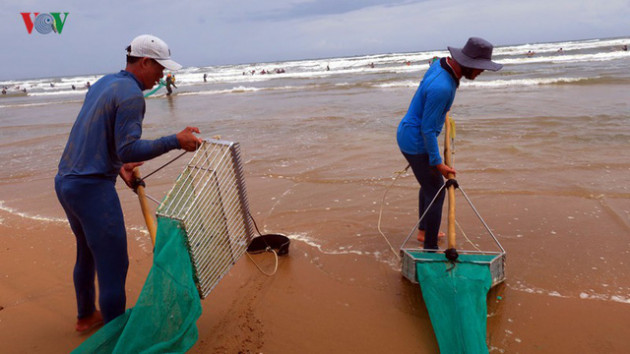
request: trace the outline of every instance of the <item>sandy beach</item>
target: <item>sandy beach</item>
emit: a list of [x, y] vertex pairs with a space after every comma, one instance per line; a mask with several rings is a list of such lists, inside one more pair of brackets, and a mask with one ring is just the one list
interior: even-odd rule
[[[263, 276], [248, 258], [243, 257], [209, 297], [202, 302], [204, 312], [198, 322], [200, 338], [191, 352], [200, 353], [343, 353], [437, 353], [437, 346], [419, 288], [405, 280], [396, 269], [369, 256], [348, 254], [330, 255], [306, 243], [293, 240], [289, 256], [280, 259], [277, 273], [271, 277]], [[572, 294], [572, 289], [580, 289], [600, 267], [612, 266], [605, 274], [609, 279], [597, 279], [597, 283], [610, 283], [610, 287], [627, 285], [628, 275], [623, 265], [628, 253], [627, 229], [616, 215], [607, 212], [599, 199], [584, 200], [569, 196], [543, 198], [546, 210], [535, 210], [541, 196], [496, 196], [485, 197], [480, 204], [486, 211], [493, 205], [502, 205], [501, 214], [487, 218], [501, 235], [542, 220], [548, 221], [536, 235], [524, 235], [541, 243], [538, 248], [526, 247], [521, 237], [502, 239], [509, 256], [507, 264], [508, 280], [488, 294], [488, 339], [491, 352], [519, 353], [542, 352], [566, 353], [583, 352], [623, 353], [627, 350], [630, 325], [630, 310], [627, 303]], [[1, 232], [4, 238], [1, 251], [2, 291], [0, 298], [0, 338], [6, 353], [68, 353], [87, 337], [73, 331], [75, 305], [71, 277], [73, 264], [74, 242], [67, 225], [60, 221], [42, 221], [27, 215], [18, 216], [2, 211]], [[130, 242], [130, 270], [128, 278], [128, 299], [130, 306], [138, 295], [151, 264], [150, 240], [144, 232], [131, 230], [128, 236], [140, 242]], [[586, 223], [566, 227], [550, 220], [567, 220], [567, 211], [549, 214], [556, 206], [571, 205], [571, 212], [600, 210], [602, 223], [610, 226], [604, 231]], [[364, 230], [363, 223], [374, 223], [360, 218], [341, 220], [332, 227], [323, 222], [314, 225], [313, 236]], [[593, 232], [617, 236], [618, 244], [607, 243], [606, 250], [623, 249], [623, 252], [607, 252], [604, 261], [585, 245]], [[123, 192], [129, 224], [142, 224], [132, 195]], [[283, 182], [264, 179], [249, 184], [271, 191], [284, 189]], [[299, 216], [278, 217], [287, 229], [307, 223]], [[270, 254], [253, 256], [264, 267], [274, 267]], [[269, 201], [252, 198], [253, 209], [267, 209]], [[518, 214], [520, 218], [501, 223], [499, 219]], [[549, 293], [544, 289], [567, 289], [564, 293]], [[570, 235], [574, 242], [567, 244], [563, 235]], [[555, 236], [542, 234], [553, 229]], [[41, 204], [52, 204], [55, 200], [48, 200]], [[529, 213], [522, 213], [523, 207], [530, 209]], [[266, 225], [274, 225], [271, 217]]]
[[[400, 55], [388, 69], [376, 59], [376, 71], [318, 72], [310, 76], [288, 74], [267, 81], [203, 83], [182, 84], [173, 98], [157, 95], [148, 99], [143, 138], [152, 139], [181, 130], [186, 125], [198, 126], [206, 139], [216, 135], [240, 143], [251, 212], [263, 233], [283, 233], [292, 239], [289, 255], [280, 259], [276, 275], [265, 276], [244, 256], [202, 303], [203, 313], [198, 322], [199, 338], [191, 353], [437, 353], [438, 347], [419, 286], [402, 277], [398, 260], [376, 228], [382, 206], [381, 230], [397, 249], [417, 221], [417, 182], [409, 172], [402, 174], [391, 188], [392, 179], [406, 164], [395, 143], [395, 130], [427, 65], [424, 58], [401, 70]], [[591, 47], [556, 59], [555, 45], [548, 45], [551, 59], [528, 62], [505, 49], [498, 58], [506, 63], [505, 70], [460, 87], [452, 111], [457, 124], [455, 163], [459, 182], [507, 252], [506, 280], [488, 293], [487, 343], [491, 353], [627, 353], [630, 343], [630, 129], [627, 96], [627, 60], [608, 63], [591, 59]], [[0, 102], [0, 349], [7, 353], [69, 353], [89, 336], [74, 332], [76, 309], [72, 279], [76, 243], [52, 187], [57, 164], [73, 122], [82, 104], [79, 93], [68, 96], [28, 96]], [[126, 219], [130, 262], [127, 284], [127, 307], [133, 307], [152, 264], [152, 248], [135, 194], [119, 182], [117, 186]], [[457, 196], [457, 218], [466, 234], [458, 233], [458, 248], [494, 250], [489, 237], [461, 196]], [[147, 193], [157, 198], [165, 196], [189, 155], [147, 180]], [[142, 166], [145, 175], [179, 154], [176, 150]], [[273, 258], [269, 253], [252, 256], [264, 269], [273, 269]], [[243, 67], [233, 69], [240, 81]], [[563, 78], [548, 83], [546, 75]], [[188, 76], [201, 80], [197, 70]], [[413, 240], [407, 246], [420, 246]]]

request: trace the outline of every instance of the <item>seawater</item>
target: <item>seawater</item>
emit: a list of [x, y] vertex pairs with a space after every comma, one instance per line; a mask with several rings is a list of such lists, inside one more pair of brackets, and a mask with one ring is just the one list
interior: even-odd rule
[[[416, 87], [431, 58], [445, 56], [449, 53], [444, 50], [409, 53], [396, 53], [337, 58], [200, 67], [186, 67], [176, 73], [179, 94], [215, 94], [256, 92], [263, 90], [322, 90], [353, 87], [376, 88]], [[505, 66], [502, 71], [495, 73], [487, 72], [474, 81], [463, 81], [462, 88], [473, 87], [523, 89], [549, 85], [627, 84], [630, 79], [630, 74], [627, 69], [630, 52], [620, 50], [621, 46], [630, 42], [630, 38], [617, 38], [549, 43], [526, 44], [494, 48], [494, 59]], [[0, 81], [0, 86], [8, 87], [9, 96], [0, 101], [0, 107], [4, 108], [22, 104], [50, 103], [54, 101], [80, 99], [85, 94], [87, 82], [94, 82], [103, 75], [83, 75], [72, 77], [61, 77]], [[17, 88], [27, 89], [27, 96], [9, 97], [18, 93]], [[275, 73], [276, 69], [284, 69], [284, 74]], [[203, 81], [203, 74], [207, 74], [208, 83]], [[535, 52], [533, 56], [524, 55], [530, 51]], [[157, 96], [166, 94], [164, 89]], [[260, 74], [264, 70], [270, 74]]]
[[[248, 150], [252, 165], [266, 164], [269, 174], [300, 174], [296, 178], [334, 180], [379, 180], [403, 163], [398, 154], [393, 133], [432, 57], [449, 55], [445, 50], [408, 53], [395, 53], [336, 58], [185, 68], [176, 73], [177, 83], [176, 96], [167, 99], [163, 90], [148, 98], [144, 137], [155, 137], [181, 130], [186, 125], [198, 125], [204, 133], [241, 141]], [[475, 81], [462, 80], [452, 111], [458, 127], [456, 162], [460, 170], [474, 172], [477, 189], [490, 189], [488, 180], [496, 177], [493, 173], [506, 173], [547, 166], [560, 166], [570, 173], [556, 182], [534, 183], [526, 180], [510, 187], [521, 190], [548, 190], [572, 186], [584, 193], [626, 193], [630, 107], [627, 90], [630, 79], [630, 52], [621, 50], [621, 46], [630, 42], [630, 37], [526, 44], [495, 48], [495, 59], [505, 66], [500, 72], [485, 72]], [[98, 79], [101, 75], [2, 81], [0, 85], [9, 87], [9, 95], [0, 96], [1, 160], [0, 180], [4, 183], [42, 178], [53, 173], [70, 127], [80, 108], [86, 90], [83, 86]], [[605, 167], [620, 168], [624, 173], [610, 173], [610, 183], [577, 188], [584, 176], [593, 177]], [[15, 96], [16, 87], [27, 88], [27, 95]], [[572, 171], [581, 170], [581, 176], [573, 178]]]
[[[379, 211], [383, 210], [382, 228], [397, 246], [417, 221], [417, 183], [409, 172], [403, 173], [391, 188], [392, 179], [406, 164], [396, 145], [395, 131], [432, 57], [449, 55], [446, 50], [409, 53], [397, 53], [338, 58], [184, 68], [176, 73], [176, 95], [167, 98], [163, 90], [148, 98], [143, 137], [150, 139], [179, 131], [189, 125], [200, 127], [203, 137], [219, 136], [240, 142], [253, 214], [263, 231], [285, 233], [327, 255], [369, 256], [392, 265], [392, 255], [376, 229]], [[627, 257], [629, 245], [617, 236], [630, 226], [630, 102], [627, 95], [630, 82], [630, 52], [620, 50], [630, 37], [516, 45], [495, 48], [496, 60], [505, 66], [500, 72], [485, 72], [475, 81], [462, 80], [451, 113], [457, 123], [454, 159], [460, 185], [469, 193], [502, 241], [514, 252], [511, 267], [529, 269], [521, 260], [539, 253], [540, 235], [545, 235], [582, 249], [575, 242], [601, 230], [600, 245], [589, 251], [617, 268], [628, 270], [619, 257]], [[52, 220], [64, 219], [57, 205], [51, 184], [59, 159], [86, 92], [83, 84], [97, 80], [102, 75], [85, 75], [73, 77], [2, 81], [0, 86], [8, 86], [10, 94], [0, 98], [0, 204], [2, 211]], [[555, 287], [553, 277], [532, 278], [512, 270], [517, 281], [510, 284], [516, 290], [537, 288], [544, 292], [579, 297], [581, 293], [626, 299], [629, 287], [623, 278], [596, 273], [608, 284], [617, 284], [615, 288], [569, 286]], [[149, 193], [160, 199], [182, 168], [181, 162], [166, 169], [149, 182]], [[591, 262], [576, 262], [574, 275], [584, 284], [598, 283], [590, 274]], [[147, 163], [142, 169], [147, 172], [175, 156], [171, 154]], [[125, 205], [136, 202], [132, 193], [120, 192]], [[622, 253], [611, 254], [604, 245], [622, 246]], [[15, 96], [16, 87], [27, 88], [27, 95]], [[461, 211], [462, 222], [475, 219]], [[127, 226], [141, 227], [141, 222]]]

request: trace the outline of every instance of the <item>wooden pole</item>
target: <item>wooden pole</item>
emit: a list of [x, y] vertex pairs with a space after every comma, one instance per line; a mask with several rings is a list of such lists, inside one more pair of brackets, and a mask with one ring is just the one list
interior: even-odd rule
[[[147, 228], [151, 238], [153, 245], [155, 245], [156, 233], [157, 226], [152, 214], [151, 210], [148, 204], [144, 188], [142, 185], [138, 185], [136, 190], [140, 204]], [[136, 167], [133, 170], [133, 177], [136, 179], [141, 179], [139, 169], [140, 168]]]
[[[448, 244], [447, 249], [456, 249], [455, 215], [455, 186], [451, 185], [447, 188], [449, 205], [448, 214], [448, 221], [447, 236]], [[447, 113], [445, 121], [445, 132], [444, 155], [445, 164], [453, 169], [451, 145], [451, 136], [453, 133], [451, 130], [451, 119], [448, 113]], [[447, 177], [448, 181], [456, 177], [450, 172]]]

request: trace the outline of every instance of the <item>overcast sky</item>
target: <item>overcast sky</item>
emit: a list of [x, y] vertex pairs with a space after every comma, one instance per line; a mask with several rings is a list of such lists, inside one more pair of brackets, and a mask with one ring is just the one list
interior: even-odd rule
[[[2, 49], [0, 53], [0, 79], [45, 77], [116, 72], [124, 67], [124, 49], [137, 34], [151, 33], [165, 40], [171, 48], [173, 58], [185, 66], [201, 66], [360, 55], [382, 53], [445, 49], [447, 45], [462, 46], [469, 36], [481, 36], [498, 45], [626, 36], [630, 35], [630, 0], [300, 0], [211, 0], [149, 1], [119, 0], [103, 1], [77, 0], [55, 1], [33, 0], [3, 0], [0, 4], [0, 34]], [[41, 34], [34, 29], [29, 35], [20, 12], [70, 12], [61, 33]]]

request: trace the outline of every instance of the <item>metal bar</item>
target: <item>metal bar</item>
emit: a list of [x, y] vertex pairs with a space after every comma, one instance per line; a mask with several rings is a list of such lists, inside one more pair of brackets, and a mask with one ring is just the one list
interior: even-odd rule
[[445, 187], [445, 184], [443, 184], [438, 191], [430, 203], [428, 207], [426, 207], [424, 212], [419, 219], [409, 234], [400, 247], [400, 249], [404, 249], [403, 248], [419, 225], [439, 195]]
[[506, 252], [494, 234], [474, 206], [471, 201], [468, 197], [464, 190], [463, 190], [460, 185], [459, 189], [462, 193], [472, 209], [475, 213], [484, 226], [496, 243], [497, 245], [501, 250], [504, 255]]

